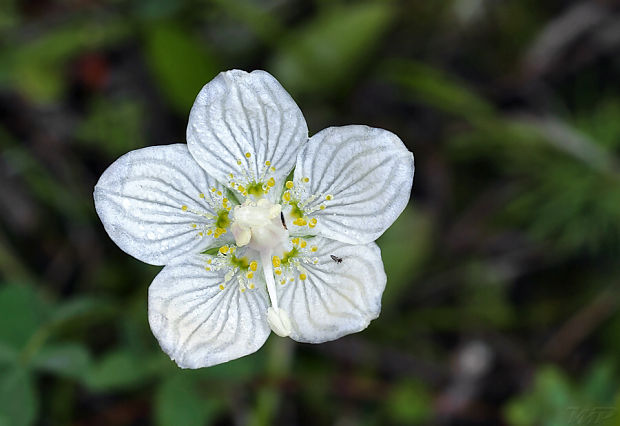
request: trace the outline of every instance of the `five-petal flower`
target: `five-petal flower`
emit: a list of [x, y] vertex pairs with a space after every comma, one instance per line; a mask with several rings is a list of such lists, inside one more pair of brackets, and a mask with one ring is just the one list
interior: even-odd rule
[[222, 73], [202, 88], [191, 110], [187, 131], [187, 143], [143, 148], [122, 156], [105, 171], [94, 189], [95, 207], [109, 235], [122, 250], [146, 263], [165, 266], [149, 287], [149, 323], [162, 348], [182, 368], [198, 368], [217, 364], [252, 353], [262, 346], [271, 331], [301, 342], [320, 343], [362, 330], [379, 315], [386, 279], [379, 248], [374, 242], [391, 224], [407, 205], [414, 174], [413, 157], [397, 136], [385, 130], [356, 125], [328, 128], [309, 138], [305, 118], [291, 97], [271, 75], [261, 70], [250, 73], [236, 70]]

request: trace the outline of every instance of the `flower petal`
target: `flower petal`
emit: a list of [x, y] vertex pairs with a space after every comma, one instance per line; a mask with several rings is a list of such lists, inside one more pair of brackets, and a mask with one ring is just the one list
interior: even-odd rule
[[[414, 167], [413, 155], [396, 135], [386, 130], [358, 125], [327, 128], [312, 137], [299, 154], [294, 175], [295, 181], [303, 182], [305, 178], [309, 178], [304, 188], [308, 196], [316, 195], [316, 198], [303, 207], [307, 210], [316, 210], [310, 215], [318, 220], [314, 233], [340, 241], [355, 244], [363, 244], [376, 240], [398, 217], [408, 202], [413, 181]], [[317, 209], [321, 203], [326, 207], [322, 210]]]
[[[123, 251], [148, 264], [162, 265], [189, 251], [198, 252], [210, 244], [212, 238], [201, 230], [214, 222], [200, 214], [216, 214], [210, 203], [212, 195], [208, 188], [220, 187], [193, 159], [184, 143], [172, 145], [148, 147], [129, 152], [113, 163], [102, 175], [94, 190], [94, 197], [96, 210], [109, 236]], [[208, 194], [203, 198], [199, 197], [201, 193]]]
[[352, 245], [316, 236], [311, 243], [319, 248], [316, 254], [319, 261], [315, 264], [304, 264], [306, 279], [302, 281], [298, 275], [294, 281], [278, 287], [280, 307], [288, 312], [293, 330], [290, 337], [301, 342], [318, 343], [336, 339], [344, 335], [357, 332], [366, 328], [370, 321], [378, 317], [381, 307], [381, 296], [385, 287], [386, 279], [379, 247], [374, 243], [363, 245]]
[[[203, 168], [222, 183], [230, 184], [232, 174], [237, 182], [243, 182], [244, 176], [258, 181], [264, 170], [280, 184], [293, 168], [297, 153], [308, 139], [308, 131], [304, 117], [295, 102], [275, 78], [265, 71], [254, 71], [250, 73], [238, 70], [221, 73], [201, 89], [191, 110], [187, 130], [187, 139], [190, 152]], [[274, 194], [279, 195], [279, 191], [271, 191], [270, 195]]]
[[241, 292], [235, 278], [221, 290], [219, 286], [224, 282], [224, 273], [220, 271], [207, 271], [205, 268], [207, 256], [192, 256], [187, 259], [166, 266], [157, 276], [149, 288], [149, 323], [154, 334], [163, 350], [182, 368], [201, 368], [225, 362], [255, 352], [263, 345], [270, 332], [266, 319], [266, 314], [269, 304], [265, 288], [258, 288]]

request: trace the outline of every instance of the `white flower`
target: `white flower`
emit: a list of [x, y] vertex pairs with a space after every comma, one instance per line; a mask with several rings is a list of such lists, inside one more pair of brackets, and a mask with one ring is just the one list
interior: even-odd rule
[[262, 346], [271, 331], [301, 342], [320, 343], [362, 330], [378, 315], [386, 278], [379, 249], [374, 242], [391, 224], [407, 205], [414, 173], [413, 156], [396, 135], [384, 130], [359, 125], [328, 128], [309, 138], [303, 114], [290, 96], [271, 75], [261, 70], [250, 73], [236, 70], [222, 73], [202, 88], [191, 110], [187, 131], [187, 143], [143, 148], [122, 156], [104, 172], [94, 190], [95, 207], [108, 234], [123, 251], [146, 263], [165, 266], [149, 287], [149, 323], [163, 350], [182, 368], [198, 368], [217, 364], [252, 353]]

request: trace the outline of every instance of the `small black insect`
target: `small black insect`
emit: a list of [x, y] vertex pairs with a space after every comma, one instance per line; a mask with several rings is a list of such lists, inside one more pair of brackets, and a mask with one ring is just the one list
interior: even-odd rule
[[281, 221], [284, 228], [288, 230], [288, 229], [286, 225], [283, 213], [281, 211]]
[[339, 264], [342, 263], [343, 259], [334, 255], [330, 255], [330, 256], [332, 259], [334, 261]]

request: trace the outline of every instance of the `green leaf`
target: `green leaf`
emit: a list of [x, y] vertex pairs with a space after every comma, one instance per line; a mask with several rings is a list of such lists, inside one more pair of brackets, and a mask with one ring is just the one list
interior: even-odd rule
[[7, 285], [0, 288], [0, 333], [0, 342], [19, 351], [26, 343], [38, 328], [41, 323], [43, 314], [43, 306], [34, 289], [28, 286]]
[[51, 320], [55, 323], [60, 323], [68, 321], [75, 321], [76, 318], [90, 317], [110, 310], [111, 308], [109, 301], [87, 297], [79, 297], [66, 301], [58, 306], [52, 313]]
[[38, 408], [38, 402], [33, 383], [33, 379], [30, 374], [26, 370], [19, 368], [13, 368], [9, 370], [0, 371], [0, 425], [13, 426], [27, 426], [33, 424], [37, 416]]
[[217, 255], [218, 251], [219, 251], [220, 247], [211, 247], [213, 248], [209, 248], [201, 252], [201, 254], [204, 254], [213, 256]]
[[432, 398], [421, 383], [406, 380], [396, 385], [387, 399], [387, 410], [390, 417], [399, 424], [426, 424], [432, 415]]
[[150, 27], [145, 35], [145, 52], [149, 66], [159, 84], [159, 87], [170, 103], [176, 110], [185, 114], [189, 111], [200, 89], [220, 71], [215, 58], [198, 40], [181, 27], [174, 24], [161, 22]]
[[126, 30], [125, 24], [119, 21], [103, 20], [92, 22], [85, 20], [78, 23], [73, 23], [41, 33], [39, 37], [22, 40], [4, 40], [13, 43], [13, 47], [5, 57], [0, 57], [0, 62], [7, 64], [3, 67], [5, 72], [0, 72], [0, 87], [5, 86], [16, 88], [30, 98], [40, 102], [49, 102], [58, 98], [62, 93], [68, 80], [63, 74], [65, 64], [72, 56], [81, 51], [112, 43], [125, 36]]
[[156, 424], [159, 426], [174, 426], [178, 425], [191, 426], [201, 426], [209, 423], [218, 409], [219, 403], [211, 398], [202, 398], [196, 387], [192, 374], [178, 373], [164, 381], [159, 387], [155, 396], [155, 408]]
[[412, 61], [391, 61], [387, 68], [388, 77], [406, 90], [406, 94], [418, 101], [442, 111], [466, 118], [470, 120], [487, 119], [494, 117], [495, 113], [493, 106], [477, 94], [451, 76], [445, 74], [442, 70]]
[[365, 62], [370, 62], [374, 50], [381, 37], [387, 29], [392, 19], [392, 11], [387, 3], [365, 3], [357, 4], [351, 3], [346, 7], [335, 6], [320, 14], [306, 26], [286, 39], [268, 67], [291, 93], [324, 92], [336, 92], [347, 89], [354, 81], [355, 75], [361, 71]]
[[126, 350], [118, 350], [108, 354], [98, 363], [94, 364], [85, 377], [85, 382], [87, 386], [96, 391], [108, 391], [133, 388], [144, 383], [149, 379], [158, 374], [156, 365], [150, 357], [140, 357]]
[[[394, 223], [380, 238], [377, 242], [380, 248], [388, 280], [383, 297], [385, 307], [398, 299], [400, 295], [407, 291], [413, 280], [427, 258], [432, 252], [433, 238], [433, 224], [430, 217], [407, 207]], [[402, 236], [412, 236], [406, 238]]]
[[228, 383], [236, 383], [247, 382], [258, 375], [263, 373], [263, 369], [265, 364], [265, 359], [264, 351], [259, 351], [250, 356], [244, 357], [221, 364], [216, 365], [211, 367], [198, 370], [194, 373], [200, 378], [210, 380], [222, 380]]
[[117, 99], [111, 100], [103, 98], [94, 102], [86, 120], [82, 122], [77, 130], [76, 138], [83, 143], [91, 145], [112, 157], [118, 156], [130, 150], [136, 149], [144, 145], [143, 119], [144, 115], [142, 106], [138, 103], [129, 99]]
[[79, 378], [84, 376], [89, 370], [91, 360], [89, 352], [82, 346], [75, 344], [64, 344], [45, 347], [34, 356], [31, 362], [34, 368], [40, 370], [57, 374], [61, 376], [72, 378]]
[[10, 364], [14, 363], [18, 360], [19, 356], [19, 352], [14, 348], [1, 341], [0, 342], [0, 367], [6, 364]]

